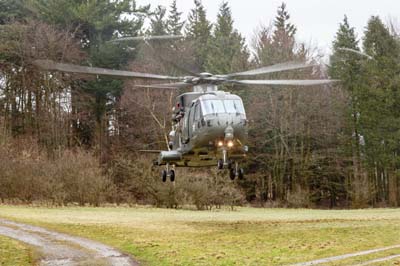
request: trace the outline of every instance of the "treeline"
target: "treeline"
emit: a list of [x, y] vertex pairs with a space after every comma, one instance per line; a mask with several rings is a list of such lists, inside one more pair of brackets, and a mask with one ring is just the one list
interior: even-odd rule
[[[297, 27], [292, 23], [285, 4], [281, 5], [272, 23], [258, 28], [252, 41], [247, 42], [234, 27], [231, 11], [227, 2], [222, 2], [215, 24], [207, 20], [205, 8], [199, 0], [194, 0], [194, 6], [185, 21], [174, 0], [169, 7], [136, 6], [135, 1], [0, 0], [0, 197], [3, 202], [44, 202], [61, 205], [71, 203], [100, 205], [105, 202], [151, 204], [170, 207], [193, 204], [202, 209], [225, 205], [255, 204], [265, 206], [345, 207], [396, 206], [400, 203], [400, 186], [398, 168], [400, 92], [400, 45], [395, 25], [386, 25], [376, 16], [368, 21], [363, 38], [359, 39], [345, 17], [336, 34], [329, 66], [320, 63], [322, 57], [316, 49], [296, 40]], [[334, 87], [285, 88], [279, 87], [252, 88], [235, 86], [224, 88], [240, 95], [244, 100], [250, 125], [249, 139], [250, 155], [245, 167], [247, 173], [245, 181], [231, 182], [224, 174], [212, 169], [207, 170], [179, 169], [179, 177], [174, 184], [162, 184], [158, 171], [151, 166], [151, 157], [136, 152], [141, 149], [165, 149], [174, 97], [183, 91], [160, 91], [135, 88], [134, 84], [147, 84], [145, 80], [125, 80], [41, 72], [33, 63], [37, 58], [91, 66], [174, 75], [189, 75], [194, 72], [229, 73], [294, 60], [307, 61], [321, 66], [306, 70], [275, 74], [269, 78], [309, 79], [330, 77], [343, 80]], [[113, 42], [115, 38], [142, 35], [184, 34], [183, 41]], [[150, 19], [150, 25], [146, 30], [143, 26], [146, 18]], [[356, 53], [342, 48], [350, 48], [367, 54]]]
[[[349, 159], [351, 177], [349, 182], [352, 202], [355, 206], [371, 205], [375, 206], [380, 204], [394, 206], [398, 206], [400, 202], [400, 182], [399, 161], [400, 141], [399, 137], [400, 101], [400, 48], [399, 37], [394, 24], [384, 25], [379, 17], [370, 17], [361, 44], [354, 31], [345, 18], [338, 31], [333, 46], [333, 54], [330, 59], [332, 65], [329, 70], [332, 77], [342, 79], [341, 85], [347, 94], [348, 103], [346, 107], [345, 127], [342, 133], [342, 146], [343, 152]], [[365, 55], [350, 54], [341, 47], [349, 48], [358, 51], [363, 51]]]

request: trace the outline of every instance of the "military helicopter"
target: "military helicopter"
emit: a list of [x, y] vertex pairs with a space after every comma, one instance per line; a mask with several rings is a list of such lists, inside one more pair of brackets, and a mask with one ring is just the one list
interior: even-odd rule
[[242, 99], [237, 95], [217, 89], [219, 85], [228, 84], [238, 85], [303, 86], [308, 86], [329, 84], [336, 81], [327, 79], [319, 80], [253, 80], [235, 79], [242, 77], [249, 77], [264, 74], [268, 74], [291, 70], [295, 70], [312, 67], [312, 65], [300, 62], [288, 62], [237, 73], [223, 74], [200, 73], [187, 76], [169, 76], [146, 73], [81, 66], [54, 62], [49, 60], [38, 60], [33, 63], [46, 71], [57, 71], [73, 73], [110, 76], [118, 78], [137, 78], [159, 80], [167, 80], [171, 83], [165, 83], [149, 85], [137, 85], [137, 87], [165, 89], [192, 88], [192, 92], [188, 92], [177, 96], [172, 118], [173, 125], [169, 137], [168, 150], [162, 151], [143, 151], [159, 153], [158, 159], [154, 161], [154, 165], [166, 167], [161, 172], [162, 181], [166, 182], [168, 177], [172, 183], [175, 179], [175, 167], [210, 167], [215, 166], [219, 169], [228, 169], [230, 179], [244, 179], [244, 172], [240, 165], [246, 157], [248, 150], [247, 141], [248, 123]]

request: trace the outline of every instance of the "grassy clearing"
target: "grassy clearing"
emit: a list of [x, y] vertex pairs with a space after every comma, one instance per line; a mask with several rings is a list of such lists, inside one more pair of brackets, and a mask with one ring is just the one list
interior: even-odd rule
[[8, 238], [0, 236], [0, 266], [25, 266], [32, 265], [34, 261], [33, 256], [33, 250], [30, 248], [18, 242]]
[[[204, 212], [184, 210], [172, 210], [145, 208], [66, 208], [54, 209], [1, 206], [0, 211], [1, 217], [34, 224], [65, 232], [98, 240], [132, 254], [146, 265], [282, 265], [376, 248], [400, 244], [400, 209], [357, 210], [343, 211], [268, 209], [241, 208], [235, 211], [224, 210], [220, 211]], [[376, 258], [390, 255], [397, 250], [376, 254], [365, 258]], [[396, 265], [396, 260], [379, 265]], [[359, 257], [348, 261], [348, 263], [359, 262]], [[339, 263], [330, 265], [347, 265]]]

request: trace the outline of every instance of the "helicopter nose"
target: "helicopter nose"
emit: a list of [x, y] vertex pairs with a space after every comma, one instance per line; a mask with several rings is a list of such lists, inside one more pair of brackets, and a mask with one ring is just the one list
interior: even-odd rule
[[228, 128], [227, 126], [224, 132], [225, 134], [225, 140], [233, 140], [234, 138], [234, 130], [232, 126], [228, 126]]

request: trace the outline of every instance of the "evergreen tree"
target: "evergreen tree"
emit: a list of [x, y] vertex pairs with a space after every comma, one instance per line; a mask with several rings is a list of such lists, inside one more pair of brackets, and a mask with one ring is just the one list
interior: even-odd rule
[[295, 49], [295, 36], [298, 29], [290, 21], [290, 16], [286, 8], [286, 4], [282, 3], [282, 5], [278, 8], [277, 15], [274, 20], [273, 28], [264, 27], [260, 32], [258, 36], [258, 41], [256, 45], [256, 52], [255, 57], [258, 64], [263, 65], [268, 65], [296, 59], [304, 59], [304, 55], [301, 50], [297, 51]]
[[342, 156], [349, 158], [352, 162], [352, 167], [351, 174], [353, 178], [351, 182], [350, 194], [352, 195], [352, 202], [354, 206], [360, 206], [366, 202], [368, 196], [366, 192], [367, 184], [362, 173], [361, 158], [361, 127], [359, 117], [361, 110], [360, 111], [362, 89], [360, 85], [361, 79], [361, 66], [363, 58], [356, 54], [346, 51], [340, 48], [348, 48], [359, 51], [358, 42], [354, 28], [350, 26], [346, 15], [343, 21], [340, 25], [333, 44], [333, 53], [330, 57], [331, 64], [329, 70], [330, 78], [340, 79], [342, 88], [347, 91], [350, 99], [346, 119], [346, 125], [342, 139], [343, 144], [342, 148], [343, 152]]
[[380, 201], [389, 202], [394, 205], [398, 205], [399, 194], [398, 189], [397, 170], [400, 162], [398, 154], [400, 139], [399, 131], [400, 133], [400, 83], [398, 78], [398, 74], [400, 70], [400, 49], [399, 44], [389, 30], [382, 22], [379, 17], [370, 17], [363, 42], [364, 51], [373, 57], [373, 60], [367, 60], [363, 67], [363, 89], [360, 120], [363, 128], [363, 134], [365, 141], [365, 151], [367, 161], [371, 170], [370, 174], [372, 187], [371, 190], [375, 192], [375, 200]]
[[229, 7], [227, 2], [223, 2], [218, 13], [217, 20], [212, 36], [210, 37], [208, 45], [209, 51], [207, 55], [206, 67], [208, 71], [215, 73], [230, 73], [237, 70], [243, 70], [247, 65], [248, 57], [248, 53], [246, 48], [244, 39], [233, 26], [233, 20], [230, 7]]
[[168, 30], [167, 27], [168, 24], [165, 18], [166, 13], [166, 9], [164, 7], [160, 6], [158, 6], [155, 11], [153, 17], [151, 18], [150, 31], [151, 35], [166, 35]]
[[[76, 36], [87, 55], [86, 64], [91, 66], [118, 69], [122, 69], [135, 54], [133, 49], [129, 49], [126, 44], [118, 44], [108, 41], [116, 37], [135, 36], [143, 25], [143, 19], [132, 16], [122, 16], [139, 12], [148, 12], [149, 7], [137, 8], [135, 2], [131, 0], [112, 1], [108, 0], [89, 1], [81, 0], [72, 1], [66, 0], [32, 0], [31, 4], [40, 19], [50, 24], [59, 26], [60, 28], [73, 27], [77, 28]], [[82, 143], [90, 145], [97, 145], [101, 151], [107, 139], [108, 125], [107, 115], [114, 105], [122, 92], [123, 81], [100, 76], [93, 80], [82, 82], [76, 87], [90, 95], [94, 99], [92, 103], [79, 104], [78, 93], [73, 90], [72, 101], [72, 107], [75, 113], [86, 113], [85, 118], [79, 118], [79, 123], [75, 122], [77, 138]]]
[[0, 25], [6, 24], [7, 23], [11, 21], [20, 20], [24, 19], [25, 18], [30, 14], [29, 10], [25, 8], [24, 4], [24, 0], [0, 0]]
[[297, 29], [294, 25], [288, 22], [290, 20], [290, 16], [287, 10], [286, 9], [286, 4], [282, 3], [277, 12], [278, 13], [275, 19], [274, 23], [275, 29], [274, 34], [274, 38], [275, 42], [279, 42], [281, 41], [281, 37], [287, 37], [292, 38], [295, 36]]
[[295, 36], [297, 29], [293, 24], [289, 22], [290, 16], [286, 8], [286, 4], [282, 3], [278, 10], [277, 15], [274, 21], [275, 30], [274, 30], [272, 38], [275, 49], [275, 53], [278, 61], [285, 61], [291, 58], [294, 54]]
[[343, 21], [340, 25], [334, 41], [333, 42], [333, 53], [330, 57], [331, 64], [329, 70], [331, 77], [336, 78], [341, 78], [342, 83], [346, 83], [346, 87], [349, 91], [353, 90], [354, 86], [352, 86], [353, 79], [359, 74], [361, 60], [360, 56], [342, 49], [340, 48], [349, 48], [357, 51], [361, 51], [360, 50], [354, 28], [350, 27], [347, 16], [345, 16]]
[[182, 30], [184, 23], [181, 18], [182, 14], [182, 12], [179, 12], [177, 8], [176, 1], [177, 0], [173, 0], [172, 4], [171, 4], [169, 13], [170, 13], [168, 17], [167, 22], [168, 33], [172, 35], [180, 35], [182, 32]]
[[191, 42], [194, 48], [194, 52], [195, 62], [200, 71], [205, 71], [205, 64], [208, 51], [208, 47], [207, 47], [211, 29], [212, 27], [211, 23], [207, 20], [206, 15], [206, 11], [200, 0], [194, 0], [195, 8], [191, 10], [189, 15], [187, 24], [186, 29], [187, 40]]

